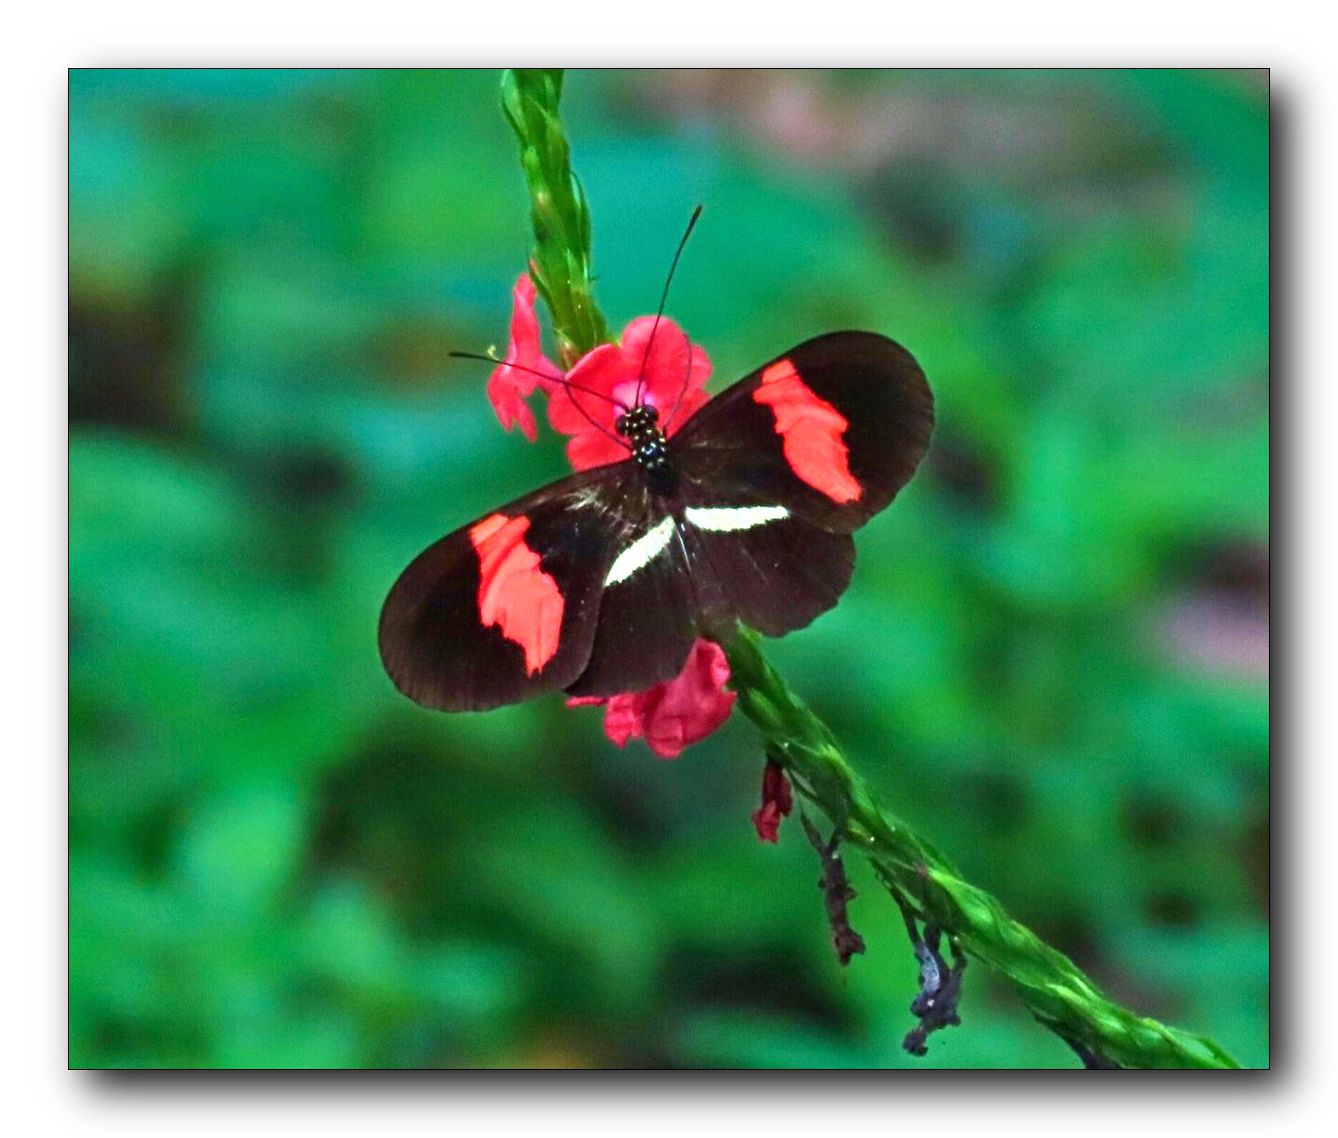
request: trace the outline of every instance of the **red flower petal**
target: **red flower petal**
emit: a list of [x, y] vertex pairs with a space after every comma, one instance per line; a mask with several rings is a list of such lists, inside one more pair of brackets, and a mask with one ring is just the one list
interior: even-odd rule
[[[550, 424], [557, 432], [571, 436], [567, 449], [568, 458], [574, 469], [581, 470], [625, 459], [628, 455], [627, 449], [619, 443], [615, 425], [620, 409], [611, 403], [574, 388], [556, 385], [549, 395], [547, 411]], [[602, 344], [577, 361], [567, 377], [574, 385], [612, 397], [613, 388], [622, 380], [625, 368], [622, 350], [617, 344]]]
[[487, 395], [503, 428], [509, 431], [517, 423], [531, 443], [537, 438], [537, 425], [533, 412], [525, 402], [540, 381], [535, 371], [561, 377], [561, 370], [543, 355], [539, 325], [535, 309], [536, 288], [528, 273], [521, 273], [514, 287], [510, 342], [504, 362], [492, 372], [487, 383]]
[[[690, 344], [687, 336], [672, 319], [660, 318], [657, 328], [655, 317], [639, 317], [630, 322], [625, 329], [621, 345], [624, 359], [625, 380], [611, 391], [615, 397], [630, 405], [635, 400], [644, 357], [645, 365], [640, 391], [641, 402], [654, 406], [660, 411], [662, 428], [667, 423], [671, 435], [706, 398], [703, 389], [711, 371], [710, 359], [702, 348]], [[689, 400], [694, 400], [694, 406], [689, 410]]]
[[[487, 396], [493, 407], [501, 426], [508, 431], [518, 424], [526, 438], [533, 443], [537, 437], [537, 425], [533, 412], [523, 400], [532, 390], [534, 378], [501, 364], [490, 376], [487, 382]], [[532, 386], [527, 391], [523, 385], [526, 378]]]
[[608, 697], [577, 697], [568, 700], [568, 706], [605, 705], [604, 729], [607, 737], [621, 748], [631, 738], [644, 737], [650, 749], [663, 758], [675, 758], [688, 746], [706, 737], [727, 719], [737, 697], [735, 692], [723, 690], [724, 683], [729, 679], [730, 669], [723, 650], [713, 642], [701, 639], [694, 644], [680, 676], [637, 693], [626, 693]]
[[566, 448], [567, 457], [574, 470], [580, 471], [628, 459], [628, 451], [622, 446], [599, 431], [588, 429], [570, 439]]
[[704, 390], [689, 390], [683, 397], [676, 411], [672, 411], [673, 404], [670, 405], [672, 413], [669, 422], [667, 434], [672, 435], [676, 433], [698, 409], [709, 402], [710, 397]]
[[[657, 407], [671, 435], [708, 399], [703, 389], [711, 371], [711, 361], [703, 349], [692, 345], [674, 321], [662, 317], [651, 341], [654, 317], [638, 317], [628, 324], [621, 343], [600, 345], [577, 361], [567, 377], [573, 384], [616, 400], [625, 407], [633, 406], [639, 394], [642, 402]], [[547, 417], [556, 431], [571, 436], [567, 454], [574, 468], [580, 470], [627, 458], [627, 450], [617, 441], [616, 421], [621, 411], [619, 405], [571, 388], [558, 390], [556, 384], [550, 392]]]
[[[555, 429], [567, 435], [591, 429], [590, 417], [612, 431], [620, 410], [607, 401], [569, 387], [555, 386], [550, 396], [548, 408], [549, 422]], [[622, 350], [618, 344], [607, 343], [598, 346], [580, 358], [565, 377], [579, 387], [610, 397], [623, 375], [624, 368]]]
[[777, 843], [779, 826], [783, 818], [791, 813], [793, 806], [792, 789], [782, 767], [769, 757], [764, 770], [762, 785], [762, 806], [751, 816], [760, 841]]

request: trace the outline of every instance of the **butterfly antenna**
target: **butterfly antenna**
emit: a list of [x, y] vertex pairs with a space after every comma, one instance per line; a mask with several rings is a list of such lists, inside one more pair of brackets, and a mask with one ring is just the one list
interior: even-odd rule
[[447, 356], [491, 363], [497, 366], [505, 366], [526, 372], [548, 381], [556, 383], [610, 403], [625, 412], [631, 409], [620, 400], [595, 390], [573, 382], [561, 375], [552, 375], [517, 363], [500, 360], [488, 355], [459, 351], [449, 351]]
[[488, 355], [459, 351], [451, 351], [447, 353], [450, 357], [474, 360], [517, 369], [562, 386], [574, 406], [592, 426], [619, 445], [630, 451], [632, 447], [626, 441], [593, 418], [587, 410], [572, 395], [573, 389], [610, 403], [624, 412], [630, 409], [619, 400], [584, 386], [574, 383], [560, 375], [551, 375], [526, 366], [497, 359]]
[[702, 205], [698, 203], [692, 214], [674, 255], [663, 289], [655, 319], [643, 353], [634, 402], [639, 405], [644, 384], [645, 370], [650, 350], [664, 310], [670, 286], [680, 257], [691, 233], [703, 209]]
[[694, 350], [693, 346], [689, 341], [688, 346], [688, 357], [684, 380], [672, 409], [666, 418], [663, 430], [667, 436], [674, 418], [678, 411], [690, 381], [694, 356]]

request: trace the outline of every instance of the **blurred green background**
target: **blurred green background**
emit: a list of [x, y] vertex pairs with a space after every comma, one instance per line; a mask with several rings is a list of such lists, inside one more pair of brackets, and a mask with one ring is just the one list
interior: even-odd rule
[[[564, 471], [560, 442], [502, 434], [484, 397], [485, 368], [445, 354], [506, 343], [510, 287], [529, 246], [524, 188], [493, 72], [94, 71], [70, 74], [70, 1058], [73, 1066], [300, 1067], [563, 1066], [1076, 1066], [983, 966], [968, 971], [962, 1026], [935, 1036], [923, 1061], [900, 1052], [917, 971], [898, 914], [858, 863], [852, 918], [870, 948], [843, 974], [831, 953], [813, 855], [793, 821], [773, 848], [752, 833], [763, 756], [741, 718], [673, 763], [605, 742], [596, 710], [568, 711], [556, 697], [480, 716], [430, 714], [397, 695], [379, 668], [375, 631], [381, 599], [408, 558], [444, 532]], [[593, 207], [599, 297], [613, 326], [652, 309], [691, 206], [706, 204], [668, 308], [716, 362], [713, 390], [809, 335], [842, 327], [880, 329], [911, 347], [932, 379], [940, 418], [930, 457], [896, 506], [861, 533], [855, 582], [839, 608], [771, 649], [788, 680], [833, 726], [890, 805], [1124, 1003], [1214, 1037], [1249, 1066], [1268, 1063], [1268, 86], [1257, 72], [570, 72], [564, 102], [575, 162]]]

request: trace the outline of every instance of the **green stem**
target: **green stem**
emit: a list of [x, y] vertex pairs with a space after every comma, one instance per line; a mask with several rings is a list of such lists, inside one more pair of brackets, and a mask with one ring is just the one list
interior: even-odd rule
[[1066, 957], [1009, 916], [994, 897], [968, 882], [942, 854], [883, 807], [867, 783], [851, 766], [828, 728], [794, 695], [763, 655], [755, 633], [742, 628], [727, 649], [739, 708], [761, 732], [773, 757], [782, 763], [800, 793], [820, 807], [844, 833], [849, 846], [859, 850], [903, 905], [937, 925], [971, 956], [1006, 975], [1033, 1016], [1058, 1034], [1126, 1067], [1153, 1068], [1237, 1067], [1235, 1061], [1213, 1041], [1137, 1015], [1111, 1001]]
[[[858, 849], [902, 906], [937, 925], [962, 951], [1006, 975], [1033, 1016], [1060, 1036], [1122, 1066], [1141, 1068], [1224, 1068], [1238, 1065], [1221, 1047], [1207, 1039], [1140, 1016], [1110, 1001], [1069, 959], [1010, 917], [994, 897], [969, 883], [947, 858], [883, 807], [865, 780], [855, 772], [828, 728], [790, 690], [762, 654], [756, 634], [741, 628], [727, 650], [739, 709], [759, 730], [771, 755], [781, 763], [800, 794], [819, 807], [842, 833], [849, 847]], [[521, 159], [531, 196], [536, 245], [530, 272], [553, 317], [565, 365], [611, 337], [591, 293], [589, 210], [570, 165], [569, 149], [558, 112], [561, 71], [506, 71], [502, 86], [503, 108], [520, 142]]]
[[551, 312], [559, 341], [559, 353], [563, 366], [568, 368], [582, 355], [611, 338], [608, 328], [593, 300], [590, 215], [583, 191], [571, 168], [569, 147], [558, 111], [562, 81], [561, 70], [520, 69], [503, 72], [502, 107], [520, 143], [520, 161], [529, 187], [535, 244], [529, 269], [537, 290]]

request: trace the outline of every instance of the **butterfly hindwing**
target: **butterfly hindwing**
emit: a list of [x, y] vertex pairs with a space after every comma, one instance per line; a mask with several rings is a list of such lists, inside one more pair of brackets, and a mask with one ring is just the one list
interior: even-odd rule
[[785, 505], [792, 514], [831, 532], [850, 533], [888, 505], [914, 472], [927, 447], [933, 424], [933, 400], [921, 369], [907, 350], [884, 336], [866, 332], [838, 332], [807, 341], [739, 381], [698, 410], [671, 439], [675, 460], [694, 498], [718, 506]]
[[806, 626], [816, 617], [834, 606], [848, 585], [854, 568], [855, 546], [850, 534], [829, 532], [793, 514], [784, 506], [738, 507], [707, 506], [703, 503], [685, 508], [685, 539], [700, 590], [719, 599], [708, 614], [716, 633], [738, 620], [773, 638]]
[[633, 463], [621, 463], [576, 474], [532, 493], [444, 537], [420, 554], [399, 577], [382, 608], [378, 641], [385, 668], [399, 690], [420, 704], [444, 710], [483, 710], [565, 688], [585, 670], [594, 643], [604, 577], [618, 553], [629, 519], [622, 503], [645, 498]]
[[606, 574], [594, 644], [586, 670], [567, 690], [574, 696], [601, 696], [640, 691], [680, 673], [699, 630], [702, 602], [698, 594], [697, 566], [689, 568], [676, 519], [648, 497], [647, 510], [635, 536], [631, 534]]

